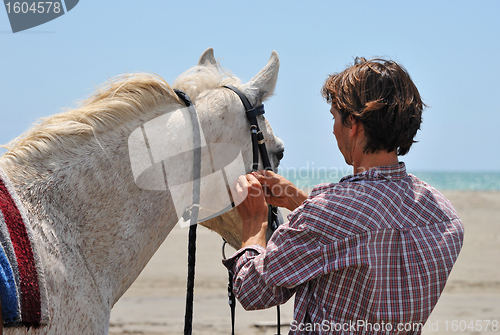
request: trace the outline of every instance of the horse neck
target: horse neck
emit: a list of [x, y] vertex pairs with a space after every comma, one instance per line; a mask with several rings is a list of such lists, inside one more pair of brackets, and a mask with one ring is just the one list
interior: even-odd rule
[[113, 305], [132, 283], [164, 240], [177, 221], [176, 214], [168, 192], [140, 190], [135, 184], [131, 171], [127, 144], [128, 136], [136, 126], [128, 124], [106, 133], [96, 135], [50, 156], [43, 160], [32, 161], [28, 159], [22, 162], [2, 164], [24, 202], [33, 219], [50, 226], [48, 229], [58, 236], [66, 236], [69, 230], [80, 254], [75, 257], [84, 259], [85, 265], [98, 285], [100, 293], [106, 303]]

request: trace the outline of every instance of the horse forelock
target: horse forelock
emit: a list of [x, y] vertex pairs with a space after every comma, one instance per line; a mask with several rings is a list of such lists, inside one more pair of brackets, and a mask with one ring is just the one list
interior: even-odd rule
[[147, 110], [162, 108], [166, 104], [181, 103], [169, 84], [160, 77], [152, 74], [139, 73], [119, 76], [112, 79], [97, 89], [95, 93], [87, 99], [80, 102], [78, 107], [53, 116], [41, 119], [22, 135], [8, 143], [5, 147], [8, 151], [2, 158], [15, 161], [23, 160], [32, 156], [39, 157], [47, 154], [53, 150], [63, 148], [79, 143], [82, 137], [103, 132], [139, 117]]
[[180, 75], [174, 83], [173, 87], [186, 93], [194, 103], [200, 97], [202, 92], [220, 88], [226, 85], [240, 85], [240, 80], [228, 71], [219, 69], [219, 67], [213, 66], [196, 66]]

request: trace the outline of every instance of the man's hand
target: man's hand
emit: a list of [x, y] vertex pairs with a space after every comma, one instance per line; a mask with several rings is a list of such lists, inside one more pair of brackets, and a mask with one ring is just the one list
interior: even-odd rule
[[303, 201], [307, 199], [307, 195], [292, 183], [283, 177], [274, 173], [273, 171], [259, 171], [257, 178], [263, 188], [266, 202], [274, 206], [287, 208], [292, 211], [302, 204]]
[[236, 208], [243, 222], [242, 241], [242, 247], [258, 244], [265, 248], [266, 246], [266, 240], [265, 235], [267, 227], [267, 218], [268, 210], [261, 184], [259, 182], [253, 174], [248, 174], [245, 176], [240, 176], [234, 186], [232, 192], [234, 199], [237, 204]]

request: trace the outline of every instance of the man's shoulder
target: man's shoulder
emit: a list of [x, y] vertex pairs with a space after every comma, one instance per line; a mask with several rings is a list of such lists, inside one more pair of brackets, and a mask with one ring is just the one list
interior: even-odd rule
[[408, 174], [411, 180], [412, 186], [412, 199], [418, 206], [427, 211], [430, 211], [440, 216], [442, 221], [457, 219], [460, 219], [451, 201], [444, 196], [441, 192], [426, 182], [421, 180], [412, 174]]
[[309, 198], [304, 203], [300, 212], [312, 221], [316, 220], [334, 225], [339, 225], [347, 228], [354, 233], [362, 231], [390, 228], [408, 228], [425, 225], [430, 223], [458, 219], [458, 215], [455, 210], [452, 203], [440, 192], [436, 189], [412, 175], [408, 175], [404, 178], [396, 181], [384, 180], [375, 182], [362, 180], [353, 182], [346, 182], [327, 184], [320, 184], [313, 189]]
[[307, 228], [308, 231], [316, 234], [326, 241], [343, 239], [353, 235], [361, 234], [373, 228], [369, 221], [360, 219], [362, 217], [368, 217], [372, 216], [369, 206], [354, 193], [359, 192], [363, 192], [361, 185], [352, 183], [334, 183], [330, 184], [321, 184], [316, 186], [312, 191], [308, 199], [288, 217], [292, 228]]

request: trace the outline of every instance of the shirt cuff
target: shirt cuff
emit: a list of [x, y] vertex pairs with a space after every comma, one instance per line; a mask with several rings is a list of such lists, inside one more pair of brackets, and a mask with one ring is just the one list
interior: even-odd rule
[[229, 258], [225, 260], [222, 260], [223, 265], [233, 274], [238, 273], [240, 268], [245, 265], [248, 261], [265, 252], [266, 249], [261, 246], [257, 245], [252, 245], [241, 249], [237, 251]]

